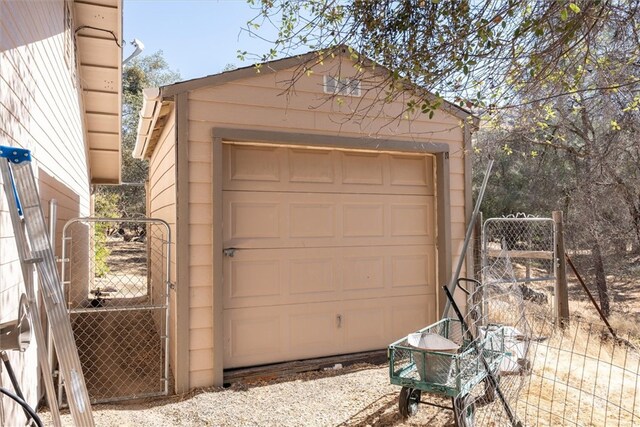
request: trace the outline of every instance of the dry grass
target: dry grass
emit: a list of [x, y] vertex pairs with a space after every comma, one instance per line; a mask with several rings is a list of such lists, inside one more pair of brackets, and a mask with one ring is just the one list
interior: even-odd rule
[[[492, 322], [515, 326], [523, 332], [528, 332], [534, 340], [530, 342], [528, 358], [533, 364], [531, 375], [521, 379], [503, 378], [503, 389], [517, 415], [526, 425], [547, 426], [640, 426], [640, 351], [640, 327], [638, 321], [640, 302], [640, 286], [627, 283], [615, 283], [611, 280], [612, 313], [609, 321], [620, 340], [614, 340], [583, 289], [577, 282], [570, 283], [570, 297], [571, 321], [567, 327], [559, 328], [553, 322], [554, 282], [535, 282], [528, 285], [533, 290], [547, 294], [548, 304], [523, 303], [521, 296], [505, 287], [497, 292], [490, 288], [490, 316]], [[508, 425], [508, 420], [500, 405], [494, 404], [479, 411], [480, 425]], [[526, 322], [519, 316], [523, 313], [517, 307], [524, 307]], [[514, 265], [516, 270], [523, 266]]]
[[543, 319], [531, 316], [531, 325], [535, 334], [546, 338], [541, 342], [532, 344], [533, 368], [528, 384], [523, 390], [518, 402], [517, 410], [526, 425], [551, 426], [561, 425], [592, 426], [631, 426], [640, 424], [640, 396], [638, 389], [640, 374], [640, 358], [637, 350], [624, 344], [615, 343], [604, 329], [598, 325], [575, 319], [564, 329], [557, 328]]

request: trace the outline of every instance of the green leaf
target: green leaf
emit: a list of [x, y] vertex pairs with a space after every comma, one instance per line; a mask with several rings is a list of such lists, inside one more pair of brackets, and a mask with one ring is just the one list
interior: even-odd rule
[[560, 13], [560, 17], [562, 21], [566, 21], [568, 18], [568, 13], [567, 9], [562, 9]]
[[618, 131], [622, 129], [621, 128], [617, 121], [612, 119], [610, 122], [611, 126], [611, 129], [614, 130]]
[[573, 12], [577, 14], [581, 12], [581, 9], [575, 3], [571, 3], [570, 2], [569, 7]]

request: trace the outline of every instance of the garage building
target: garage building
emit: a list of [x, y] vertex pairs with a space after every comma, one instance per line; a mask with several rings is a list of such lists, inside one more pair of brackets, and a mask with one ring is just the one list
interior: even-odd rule
[[134, 156], [149, 160], [148, 216], [166, 220], [173, 229], [175, 245], [172, 258], [175, 288], [171, 298], [171, 363], [177, 392], [222, 383], [225, 369], [380, 349], [407, 333], [437, 320], [444, 304], [438, 286], [447, 282], [460, 251], [471, 209], [470, 138], [478, 120], [457, 106], [443, 102], [432, 116], [404, 111], [414, 92], [408, 89], [390, 102], [380, 102], [387, 71], [358, 56], [344, 46], [329, 54], [316, 52], [146, 90]]

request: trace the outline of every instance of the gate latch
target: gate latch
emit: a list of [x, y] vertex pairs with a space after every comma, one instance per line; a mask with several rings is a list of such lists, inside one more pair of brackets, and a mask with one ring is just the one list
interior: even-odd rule
[[235, 253], [237, 249], [235, 248], [227, 248], [223, 249], [223, 255], [229, 257], [234, 257]]

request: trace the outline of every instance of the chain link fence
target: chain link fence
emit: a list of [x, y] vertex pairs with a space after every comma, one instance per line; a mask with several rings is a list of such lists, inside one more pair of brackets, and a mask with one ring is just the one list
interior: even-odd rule
[[[546, 303], [552, 304], [555, 284], [557, 263], [555, 225], [552, 218], [539, 218], [522, 214], [518, 214], [500, 218], [491, 218], [485, 221], [482, 231], [482, 270], [486, 272], [490, 266], [495, 265], [499, 258], [507, 256], [513, 264], [513, 269], [512, 273], [516, 283], [520, 283], [524, 298], [541, 304]], [[483, 278], [483, 283], [488, 278]]]
[[[164, 221], [151, 219], [122, 219], [80, 218], [68, 221], [63, 231], [62, 279], [71, 322], [90, 398], [93, 403], [148, 397], [168, 394], [169, 380], [168, 347], [169, 290], [170, 229]], [[64, 401], [61, 389], [59, 394], [62, 405]]]

